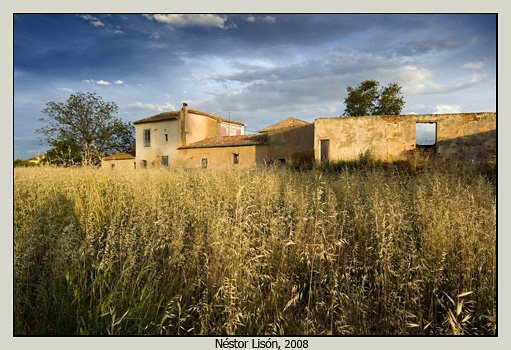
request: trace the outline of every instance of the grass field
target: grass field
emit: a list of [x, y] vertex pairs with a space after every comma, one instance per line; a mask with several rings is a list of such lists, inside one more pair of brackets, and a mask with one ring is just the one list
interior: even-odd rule
[[376, 168], [332, 172], [273, 169], [210, 171], [139, 171], [128, 173], [75, 168], [16, 168], [14, 174], [14, 333], [47, 335], [102, 334], [358, 334], [496, 334], [496, 182], [472, 169], [431, 170], [414, 173], [405, 173]]

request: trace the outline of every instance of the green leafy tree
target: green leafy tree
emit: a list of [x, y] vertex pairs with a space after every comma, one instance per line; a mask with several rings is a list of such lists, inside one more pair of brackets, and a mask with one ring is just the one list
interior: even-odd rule
[[401, 92], [401, 87], [396, 83], [392, 83], [385, 87], [381, 90], [379, 99], [374, 114], [381, 115], [399, 115], [401, 112], [405, 104], [405, 102]]
[[356, 116], [371, 115], [376, 107], [376, 103], [379, 97], [379, 83], [375, 80], [367, 80], [362, 82], [359, 86], [355, 88], [348, 86], [347, 89], [348, 94], [344, 102], [346, 107], [344, 114], [350, 116]]
[[401, 87], [396, 83], [392, 83], [385, 87], [381, 88], [379, 82], [375, 80], [364, 80], [358, 87], [354, 88], [350, 86], [347, 87], [347, 95], [344, 101], [345, 107], [344, 114], [348, 116], [383, 115], [395, 115], [400, 114], [405, 104], [404, 99], [401, 93]]
[[129, 152], [134, 139], [134, 127], [130, 124], [124, 122], [115, 116], [118, 111], [117, 105], [113, 102], [105, 102], [101, 97], [94, 93], [85, 93], [79, 92], [70, 96], [66, 103], [54, 102], [48, 102], [43, 112], [47, 117], [39, 119], [47, 124], [36, 131], [41, 135], [40, 139], [52, 147], [46, 155], [46, 161], [51, 163], [64, 165], [77, 164], [99, 164], [102, 156], [119, 152]]

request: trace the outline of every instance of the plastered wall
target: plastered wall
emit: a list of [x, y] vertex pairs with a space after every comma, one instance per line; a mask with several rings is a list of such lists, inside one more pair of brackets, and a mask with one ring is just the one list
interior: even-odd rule
[[416, 115], [347, 117], [321, 118], [315, 120], [314, 135], [314, 158], [318, 163], [321, 158], [321, 140], [329, 140], [329, 161], [348, 160], [356, 159], [363, 152], [370, 150], [377, 158], [388, 161], [404, 159], [417, 149], [416, 140], [416, 123], [436, 123], [436, 145], [432, 149], [432, 153], [436, 159], [443, 160], [476, 161], [486, 159], [494, 156], [496, 152], [496, 113], [462, 113], [460, 114], [440, 114]]

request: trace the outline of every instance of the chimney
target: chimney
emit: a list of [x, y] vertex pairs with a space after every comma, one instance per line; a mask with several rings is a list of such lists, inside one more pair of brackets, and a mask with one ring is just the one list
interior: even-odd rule
[[182, 108], [179, 114], [180, 116], [180, 144], [181, 146], [186, 145], [186, 141], [187, 125], [188, 104], [185, 102], [182, 103]]

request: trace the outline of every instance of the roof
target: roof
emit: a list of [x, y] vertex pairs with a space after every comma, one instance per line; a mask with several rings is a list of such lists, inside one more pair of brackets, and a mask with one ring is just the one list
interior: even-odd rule
[[248, 135], [226, 136], [218, 136], [209, 138], [196, 142], [183, 146], [179, 147], [179, 149], [199, 148], [220, 147], [243, 146], [262, 145], [267, 144], [267, 134], [255, 134], [253, 135]]
[[179, 111], [172, 111], [170, 112], [163, 112], [153, 116], [138, 120], [133, 122], [133, 124], [140, 124], [145, 123], [162, 121], [169, 120], [177, 120], [179, 117]]
[[29, 160], [27, 161], [38, 162], [46, 157], [44, 156], [46, 155], [42, 154], [29, 159]]
[[269, 126], [259, 131], [260, 132], [267, 132], [274, 129], [290, 127], [294, 127], [308, 125], [309, 123], [305, 121], [301, 120], [291, 117], [290, 117], [286, 119]]
[[104, 157], [101, 159], [105, 161], [120, 160], [125, 160], [136, 159], [134, 158], [136, 157], [129, 153], [123, 152], [124, 153], [120, 153], [109, 156]]
[[245, 126], [245, 124], [241, 122], [233, 120], [228, 119], [221, 117], [208, 113], [200, 111], [193, 109], [188, 109], [188, 112], [194, 114], [206, 116], [216, 120], [220, 122], [222, 122], [240, 125]]
[[[179, 111], [172, 111], [168, 112], [164, 112], [153, 116], [138, 120], [133, 122], [133, 124], [140, 124], [145, 123], [179, 119]], [[245, 126], [245, 124], [241, 122], [224, 118], [208, 113], [192, 109], [188, 109], [188, 112], [191, 113], [208, 117], [213, 119], [219, 122], [223, 122]]]

